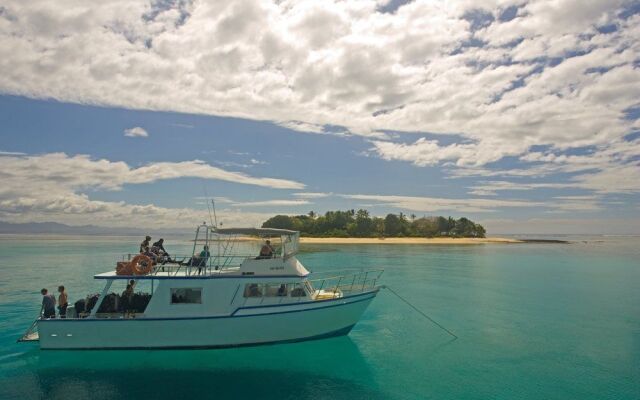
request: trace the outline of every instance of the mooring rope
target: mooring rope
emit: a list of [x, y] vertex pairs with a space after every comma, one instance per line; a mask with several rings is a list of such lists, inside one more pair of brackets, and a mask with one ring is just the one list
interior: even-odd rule
[[388, 286], [384, 284], [383, 288], [388, 290], [413, 309], [424, 317], [443, 330], [453, 337], [454, 339], [458, 339], [458, 336], [456, 335], [419, 309]]

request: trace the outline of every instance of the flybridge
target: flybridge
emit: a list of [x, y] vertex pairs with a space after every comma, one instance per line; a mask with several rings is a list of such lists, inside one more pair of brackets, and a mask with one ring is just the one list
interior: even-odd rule
[[[139, 255], [126, 254], [118, 264], [128, 264], [132, 262], [140, 262], [158, 264], [147, 273], [141, 274], [131, 271], [127, 273], [109, 272], [95, 275], [95, 279], [127, 279], [135, 277], [139, 279], [194, 278], [228, 277], [254, 275], [280, 275], [305, 276], [310, 273], [293, 257], [298, 253], [299, 243], [299, 232], [290, 230], [265, 228], [228, 228], [222, 229], [203, 224], [197, 227], [191, 255], [178, 255], [168, 260], [160, 257], [155, 260], [142, 259]], [[280, 245], [275, 248], [269, 256], [262, 256], [258, 253], [252, 254], [238, 254], [235, 250], [238, 243], [247, 237], [271, 238], [278, 237]], [[183, 261], [177, 263], [178, 258]]]

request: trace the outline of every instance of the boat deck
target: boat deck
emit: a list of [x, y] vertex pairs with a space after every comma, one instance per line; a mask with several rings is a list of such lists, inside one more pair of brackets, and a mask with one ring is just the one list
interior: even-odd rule
[[177, 270], [172, 266], [168, 266], [164, 268], [161, 266], [157, 266], [151, 274], [143, 275], [119, 275], [114, 271], [110, 271], [94, 275], [94, 279], [161, 279], [176, 278], [180, 279], [189, 278], [200, 278], [223, 277], [238, 277], [243, 276], [239, 268], [220, 270], [203, 269], [200, 273], [197, 268]]

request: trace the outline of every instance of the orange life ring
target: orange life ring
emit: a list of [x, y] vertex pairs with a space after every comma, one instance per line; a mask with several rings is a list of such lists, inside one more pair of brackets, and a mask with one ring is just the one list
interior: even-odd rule
[[129, 268], [133, 275], [145, 275], [152, 271], [153, 266], [153, 262], [151, 258], [143, 254], [139, 254], [133, 258], [129, 264]]

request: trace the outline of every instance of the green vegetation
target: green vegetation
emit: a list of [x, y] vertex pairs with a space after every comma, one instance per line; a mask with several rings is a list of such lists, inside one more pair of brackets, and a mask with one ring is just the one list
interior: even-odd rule
[[367, 210], [361, 209], [357, 211], [352, 210], [342, 211], [329, 211], [323, 216], [319, 216], [312, 211], [307, 215], [290, 216], [284, 215], [277, 215], [264, 222], [262, 228], [272, 228], [287, 229], [300, 231], [303, 236], [326, 237], [475, 237], [484, 238], [486, 233], [485, 228], [464, 217], [458, 219], [441, 217], [425, 217], [417, 218], [412, 214], [409, 218], [404, 214], [388, 214], [385, 218], [371, 217]]

